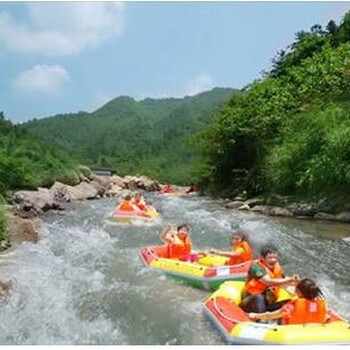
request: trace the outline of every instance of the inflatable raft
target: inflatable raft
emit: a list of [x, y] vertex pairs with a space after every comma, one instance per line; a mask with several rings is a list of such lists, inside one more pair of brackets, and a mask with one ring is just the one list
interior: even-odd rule
[[136, 222], [145, 222], [145, 223], [154, 221], [158, 216], [156, 209], [148, 205], [146, 213], [145, 211], [128, 211], [116, 210], [110, 215], [109, 219], [118, 223], [123, 223], [128, 224]]
[[[219, 289], [213, 293], [203, 305], [205, 313], [216, 326], [227, 342], [231, 344], [247, 344], [254, 345], [263, 344], [267, 345], [272, 344], [285, 345], [283, 344], [293, 345], [304, 344], [311, 345], [350, 344], [350, 327], [349, 323], [331, 311], [328, 312], [329, 320], [326, 324], [315, 323], [292, 325], [280, 325], [275, 322], [270, 324], [252, 322], [246, 313], [239, 307], [241, 291], [245, 282], [226, 282], [221, 285]], [[279, 301], [295, 298], [295, 295], [289, 293], [285, 290], [281, 289]]]
[[189, 285], [207, 290], [213, 290], [218, 288], [223, 281], [238, 280], [244, 280], [251, 263], [250, 261], [237, 265], [228, 266], [224, 265], [228, 258], [213, 254], [193, 253], [189, 256], [189, 261], [184, 261], [168, 258], [169, 255], [168, 248], [165, 244], [164, 246], [155, 246], [142, 248], [139, 252], [140, 259], [146, 266], [164, 273], [168, 276]]

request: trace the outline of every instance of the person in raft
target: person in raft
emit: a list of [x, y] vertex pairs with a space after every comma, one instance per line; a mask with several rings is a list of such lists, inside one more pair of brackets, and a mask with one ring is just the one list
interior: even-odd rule
[[161, 193], [173, 193], [174, 191], [174, 190], [172, 186], [168, 184], [167, 184], [165, 185], [164, 185], [161, 191]]
[[268, 311], [275, 311], [290, 300], [287, 300], [277, 302], [280, 287], [288, 285], [296, 285], [300, 278], [296, 275], [285, 277], [284, 273], [278, 261], [278, 254], [276, 248], [272, 246], [266, 246], [261, 249], [259, 260], [250, 266], [246, 279], [245, 285], [242, 292], [242, 301], [239, 306], [247, 313], [262, 313]]
[[278, 319], [282, 325], [293, 324], [318, 323], [324, 323], [328, 321], [326, 306], [326, 303], [323, 297], [323, 293], [314, 280], [307, 278], [305, 278], [300, 280], [296, 286], [295, 291], [297, 295], [297, 299], [290, 301], [279, 309], [271, 312], [257, 313], [248, 313], [248, 316], [253, 320], [271, 320]]
[[132, 212], [142, 214], [142, 216], [148, 216], [148, 214], [142, 211], [134, 204], [133, 204], [131, 195], [127, 194], [122, 200], [119, 205], [115, 208], [115, 212], [121, 212], [119, 211], [128, 212]]
[[192, 244], [189, 233], [189, 227], [185, 224], [180, 224], [175, 231], [173, 229], [171, 225], [166, 226], [160, 235], [161, 240], [168, 246], [168, 257], [173, 259], [177, 259], [185, 261], [191, 260], [191, 254]]
[[147, 206], [144, 198], [140, 193], [136, 193], [132, 199], [132, 204], [139, 208], [141, 210], [146, 212], [147, 210]]
[[237, 231], [232, 234], [231, 241], [231, 251], [224, 251], [212, 248], [209, 249], [209, 253], [218, 254], [216, 255], [226, 256], [230, 258], [224, 265], [235, 265], [240, 264], [247, 261], [253, 260], [253, 251], [247, 238], [246, 234], [241, 231]]
[[186, 192], [187, 194], [189, 193], [198, 192], [199, 190], [197, 186], [193, 183], [191, 183], [189, 188]]

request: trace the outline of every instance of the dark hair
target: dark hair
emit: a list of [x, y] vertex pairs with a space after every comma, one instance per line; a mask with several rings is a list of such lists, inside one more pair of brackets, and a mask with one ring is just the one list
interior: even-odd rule
[[314, 280], [307, 278], [305, 278], [300, 280], [296, 286], [296, 290], [297, 290], [301, 293], [303, 297], [309, 300], [313, 300], [319, 297], [323, 298], [323, 294], [320, 288], [319, 288]]
[[248, 237], [247, 234], [240, 230], [236, 230], [238, 231], [233, 232], [231, 237], [231, 241], [232, 240], [234, 236], [238, 236], [239, 237], [244, 241], [248, 241]]
[[189, 230], [189, 228], [187, 224], [183, 223], [177, 226], [177, 231], [180, 231], [182, 227], [183, 228], [187, 228], [188, 232]]
[[269, 254], [273, 253], [275, 253], [273, 254], [278, 253], [277, 248], [271, 245], [267, 245], [269, 246], [263, 246], [260, 251], [260, 255], [264, 258]]
[[123, 198], [126, 200], [131, 200], [131, 195], [127, 195]]

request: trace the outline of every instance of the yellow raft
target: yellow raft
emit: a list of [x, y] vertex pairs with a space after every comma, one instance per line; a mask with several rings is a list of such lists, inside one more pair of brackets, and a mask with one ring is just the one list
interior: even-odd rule
[[110, 215], [109, 219], [118, 223], [131, 224], [137, 222], [148, 223], [152, 222], [158, 217], [158, 213], [155, 208], [151, 206], [147, 206], [147, 211], [128, 211], [116, 210]]
[[[205, 313], [216, 326], [227, 342], [231, 344], [244, 344], [257, 345], [262, 344], [295, 345], [302, 344], [315, 345], [344, 344], [350, 344], [350, 324], [332, 311], [328, 311], [329, 321], [326, 323], [313, 323], [298, 325], [286, 325], [257, 323], [250, 320], [247, 314], [239, 307], [241, 291], [245, 282], [234, 282], [224, 282], [217, 291], [213, 293], [203, 305]], [[282, 288], [281, 290], [279, 301], [295, 298], [295, 295], [291, 294]]]
[[165, 244], [164, 246], [153, 246], [140, 249], [139, 256], [144, 265], [150, 268], [166, 274], [168, 276], [189, 285], [208, 290], [213, 290], [218, 288], [223, 281], [234, 280], [244, 280], [250, 265], [253, 261], [249, 261], [236, 265], [224, 265], [229, 258], [211, 254], [206, 254], [199, 252], [192, 252], [187, 261], [182, 261], [177, 259], [169, 258], [169, 253], [168, 248]]

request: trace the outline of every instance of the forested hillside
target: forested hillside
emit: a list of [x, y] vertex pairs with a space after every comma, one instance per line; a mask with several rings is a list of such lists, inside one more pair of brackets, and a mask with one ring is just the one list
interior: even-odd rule
[[241, 95], [234, 96], [226, 107], [221, 110], [213, 124], [208, 129], [205, 135], [207, 155], [206, 171], [201, 181], [215, 193], [231, 195], [245, 188], [250, 194], [273, 193], [317, 199], [334, 196], [340, 199], [349, 194], [350, 186], [350, 13], [347, 13], [338, 27], [333, 20], [324, 29], [319, 25], [314, 25], [309, 32], [297, 32], [295, 41], [284, 51], [279, 52], [270, 70], [266, 72], [262, 79], [252, 82]]
[[202, 147], [196, 143], [191, 142], [191, 136], [212, 120], [214, 113], [224, 106], [237, 91], [230, 89], [216, 88], [211, 91], [199, 94], [194, 97], [158, 99], [148, 99], [137, 101], [129, 97], [119, 97], [111, 101], [93, 113], [84, 113], [59, 115], [26, 123], [22, 127], [32, 134], [59, 148], [77, 156], [83, 163], [89, 166], [99, 166], [115, 168], [120, 175], [133, 174], [145, 174], [156, 178], [161, 181], [183, 184], [198, 180], [198, 175], [201, 171], [201, 159]]
[[73, 185], [79, 183], [82, 174], [88, 175], [88, 170], [79, 165], [78, 161], [61, 150], [56, 149], [30, 135], [24, 130], [14, 125], [8, 120], [4, 116], [3, 112], [0, 112], [0, 243], [5, 237], [6, 223], [3, 204], [8, 191], [24, 189], [35, 189], [38, 187], [51, 186], [56, 180]]
[[33, 189], [39, 186], [49, 186], [56, 180], [60, 180], [72, 184], [78, 182], [80, 170], [77, 160], [60, 150], [56, 149], [28, 134], [25, 130], [14, 125], [8, 120], [6, 120], [4, 114], [0, 111], [0, 194], [4, 195], [8, 190], [23, 189]]

